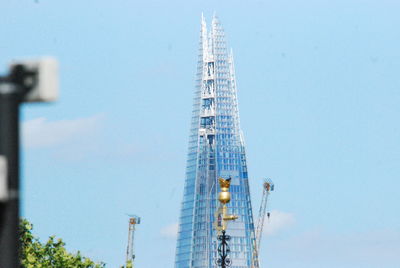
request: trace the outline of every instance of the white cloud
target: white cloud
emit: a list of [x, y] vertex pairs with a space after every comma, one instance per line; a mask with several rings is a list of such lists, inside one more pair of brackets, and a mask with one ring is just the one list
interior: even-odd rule
[[281, 230], [286, 228], [289, 227], [295, 223], [295, 218], [293, 214], [285, 212], [274, 210], [270, 212], [270, 215], [269, 219], [266, 214], [263, 231], [263, 235], [264, 234], [268, 236], [277, 234]]
[[265, 251], [263, 251], [262, 258], [267, 259], [272, 263], [271, 267], [290, 267], [294, 262], [299, 267], [361, 267], [365, 268], [380, 267], [399, 267], [400, 259], [400, 232], [397, 230], [384, 229], [372, 230], [362, 232], [350, 231], [346, 233], [333, 231], [328, 231], [324, 229], [312, 229], [283, 239], [272, 239], [267, 243]]
[[24, 146], [30, 148], [47, 147], [61, 144], [76, 138], [90, 135], [99, 125], [101, 116], [97, 115], [95, 116], [66, 120], [50, 121], [45, 118], [38, 118], [23, 122], [22, 127], [22, 140]]
[[177, 237], [179, 226], [178, 222], [173, 224], [171, 224], [162, 228], [160, 231], [161, 236], [165, 238], [169, 238], [176, 239]]

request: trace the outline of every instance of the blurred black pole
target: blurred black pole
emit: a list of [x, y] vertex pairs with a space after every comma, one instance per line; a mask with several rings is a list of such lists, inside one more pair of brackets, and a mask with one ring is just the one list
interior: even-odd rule
[[36, 60], [13, 62], [10, 66], [10, 73], [6, 76], [0, 76], [0, 268], [20, 268], [20, 264], [19, 251], [20, 247], [19, 236], [19, 127], [19, 107], [22, 102], [49, 102], [57, 99], [58, 91], [58, 65], [56, 59], [49, 57]]
[[12, 268], [20, 267], [19, 254], [19, 165], [19, 106], [21, 102], [21, 94], [15, 84], [6, 82], [0, 80], [0, 157], [6, 158], [6, 186], [6, 198], [0, 201], [0, 268]]

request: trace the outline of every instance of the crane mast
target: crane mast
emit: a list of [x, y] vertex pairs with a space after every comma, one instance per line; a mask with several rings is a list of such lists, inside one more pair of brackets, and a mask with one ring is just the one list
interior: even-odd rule
[[264, 180], [263, 187], [263, 193], [260, 207], [259, 212], [258, 219], [256, 227], [255, 236], [255, 241], [253, 245], [253, 256], [252, 267], [255, 268], [259, 268], [260, 266], [258, 256], [259, 258], [259, 252], [263, 229], [265, 220], [265, 216], [270, 217], [270, 213], [267, 209], [268, 199], [270, 192], [274, 190], [274, 185], [272, 181], [272, 180], [268, 178]]
[[129, 220], [128, 235], [128, 242], [126, 254], [126, 267], [129, 268], [133, 268], [134, 266], [135, 253], [134, 248], [134, 238], [135, 226], [140, 223], [141, 218], [135, 215], [128, 215], [130, 216]]

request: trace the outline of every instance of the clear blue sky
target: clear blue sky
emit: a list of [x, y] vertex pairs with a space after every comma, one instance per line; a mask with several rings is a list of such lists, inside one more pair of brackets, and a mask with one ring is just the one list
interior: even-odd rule
[[127, 238], [127, 213], [139, 214], [143, 220], [136, 233], [137, 268], [173, 267], [175, 246], [174, 227], [178, 219], [183, 189], [187, 143], [196, 65], [201, 11], [209, 21], [215, 10], [225, 28], [230, 46], [234, 49], [242, 128], [246, 139], [254, 212], [258, 211], [261, 194], [260, 178], [267, 176], [275, 180], [276, 190], [271, 198], [272, 219], [262, 246], [262, 262], [267, 267], [347, 268], [400, 267], [400, 204], [399, 200], [400, 146], [400, 3], [394, 0], [280, 1], [240, 1], [236, 0], [202, 1], [76, 1], [25, 0], [0, 2], [0, 69], [3, 73], [10, 59], [28, 56], [52, 55], [58, 58], [61, 66], [61, 98], [56, 104], [28, 104], [22, 109], [24, 135], [22, 179], [22, 214], [33, 222], [36, 234], [43, 239], [54, 234], [65, 239], [68, 247], [114, 267], [124, 263]]

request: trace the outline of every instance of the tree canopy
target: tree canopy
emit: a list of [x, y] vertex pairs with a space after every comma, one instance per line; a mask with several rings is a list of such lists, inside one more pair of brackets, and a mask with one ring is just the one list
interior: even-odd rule
[[32, 224], [25, 219], [21, 219], [20, 224], [21, 260], [21, 264], [26, 268], [49, 268], [47, 267], [56, 268], [105, 268], [105, 263], [96, 263], [86, 257], [82, 256], [80, 252], [74, 253], [68, 252], [65, 248], [65, 244], [61, 239], [51, 235], [46, 243], [41, 243], [37, 237], [32, 234]]

